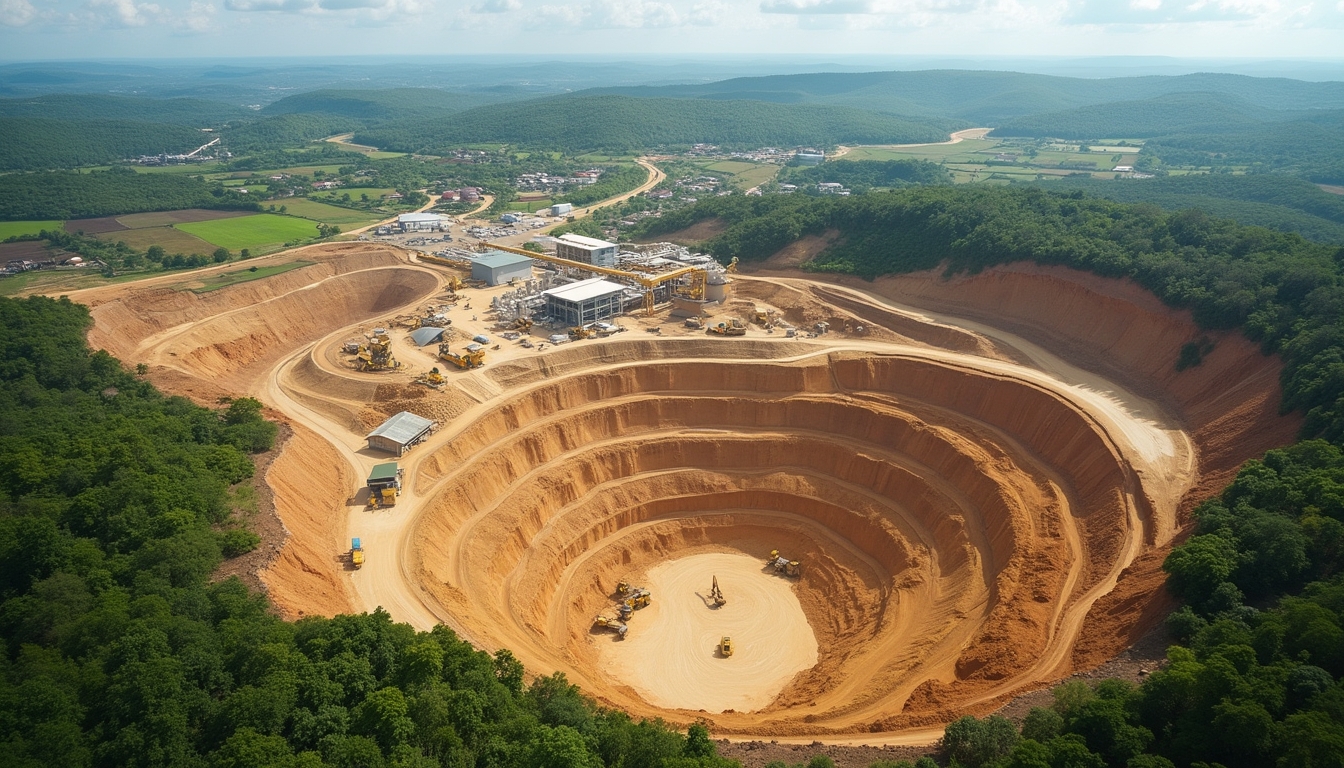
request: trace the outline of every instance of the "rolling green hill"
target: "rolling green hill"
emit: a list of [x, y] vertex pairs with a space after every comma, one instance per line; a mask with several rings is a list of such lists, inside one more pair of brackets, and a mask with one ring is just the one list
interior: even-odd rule
[[232, 120], [253, 118], [255, 114], [250, 110], [219, 102], [200, 99], [158, 99], [90, 94], [71, 95], [61, 94], [50, 94], [35, 97], [0, 99], [0, 117], [30, 117], [77, 121], [100, 120], [120, 120], [137, 122], [168, 123], [196, 127], [214, 127]]
[[907, 119], [854, 109], [811, 105], [789, 105], [755, 101], [727, 101], [676, 99], [646, 99], [608, 94], [566, 96], [481, 107], [458, 114], [450, 122], [436, 119], [410, 120], [357, 132], [355, 141], [395, 151], [436, 153], [440, 149], [474, 143], [504, 143], [521, 146], [538, 146], [580, 151], [602, 149], [624, 151], [700, 143], [747, 146], [833, 145], [839, 143], [893, 143], [937, 141], [965, 123], [943, 119]]
[[67, 168], [110, 163], [134, 156], [191, 151], [205, 142], [205, 135], [195, 128], [175, 124], [113, 120], [78, 121], [61, 119], [28, 117], [0, 117], [0, 170], [32, 170], [52, 168]]
[[1087, 140], [1103, 137], [1145, 138], [1180, 133], [1226, 133], [1250, 126], [1285, 119], [1284, 113], [1257, 106], [1241, 98], [1217, 93], [1178, 93], [1137, 101], [1111, 102], [1062, 111], [1043, 113], [1007, 120], [993, 131], [994, 136], [1021, 136]]
[[376, 121], [445, 115], [488, 104], [510, 100], [510, 94], [498, 92], [454, 92], [431, 88], [396, 88], [376, 90], [318, 90], [287, 97], [271, 104], [260, 110], [265, 115], [278, 115], [300, 113], [319, 113], [369, 121]]
[[978, 125], [995, 125], [1011, 118], [1111, 102], [1145, 100], [1169, 94], [1199, 92], [1224, 94], [1270, 110], [1344, 109], [1344, 83], [1303, 81], [1218, 74], [1087, 79], [1008, 72], [943, 70], [903, 72], [821, 73], [731, 79], [707, 84], [595, 89], [582, 93], [614, 93], [645, 98], [751, 99], [781, 103], [825, 103], [906, 115], [932, 115], [970, 120]]

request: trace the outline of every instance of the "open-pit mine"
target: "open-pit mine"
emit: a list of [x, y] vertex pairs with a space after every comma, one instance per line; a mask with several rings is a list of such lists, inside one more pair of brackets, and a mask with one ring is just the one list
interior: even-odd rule
[[[1008, 698], [1106, 661], [1160, 621], [1169, 607], [1159, 565], [1197, 502], [1216, 492], [1243, 460], [1292, 439], [1299, 422], [1277, 413], [1279, 365], [1238, 335], [1207, 334], [1213, 348], [1198, 367], [1176, 371], [1180, 346], [1204, 336], [1190, 320], [1132, 284], [1034, 265], [1011, 265], [951, 279], [932, 273], [865, 281], [811, 279], [781, 263], [736, 276], [706, 324], [738, 320], [745, 334], [723, 338], [643, 307], [613, 320], [626, 331], [556, 344], [539, 324], [505, 341], [490, 301], [510, 288], [457, 288], [461, 272], [389, 246], [342, 242], [273, 257], [311, 263], [261, 279], [207, 291], [180, 275], [80, 292], [70, 297], [93, 307], [90, 342], [132, 365], [144, 363], [161, 389], [213, 404], [222, 396], [255, 396], [293, 431], [266, 477], [288, 536], [261, 579], [286, 617], [383, 609], [422, 630], [444, 623], [483, 650], [509, 649], [536, 675], [560, 671], [604, 704], [678, 723], [706, 720], [717, 734], [872, 743], [931, 742], [955, 716], [990, 711]], [[405, 319], [443, 313], [455, 345], [487, 335], [484, 365], [460, 369], [410, 341]], [[400, 411], [434, 422], [429, 434], [400, 457], [367, 446], [366, 435]], [[346, 345], [384, 329], [399, 366], [362, 372]], [[376, 465], [399, 461], [401, 494], [372, 506], [364, 482]], [[618, 616], [622, 598], [647, 589], [650, 603]], [[353, 537], [361, 538], [362, 568], [350, 562]]]

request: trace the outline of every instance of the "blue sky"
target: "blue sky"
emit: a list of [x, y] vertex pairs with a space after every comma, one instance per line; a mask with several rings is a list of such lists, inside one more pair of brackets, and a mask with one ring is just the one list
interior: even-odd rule
[[1155, 55], [1189, 57], [1340, 57], [1344, 51], [1344, 0], [819, 0], [574, 0], [103, 0], [0, 0], [0, 57], [8, 60], [125, 57], [519, 53], [587, 55], [638, 54], [835, 54], [1033, 56]]

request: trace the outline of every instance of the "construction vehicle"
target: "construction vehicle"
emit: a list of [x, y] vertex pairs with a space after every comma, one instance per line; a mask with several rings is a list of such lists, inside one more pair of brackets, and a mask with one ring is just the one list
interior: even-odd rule
[[704, 321], [697, 317], [686, 319], [684, 323], [685, 327], [693, 329], [700, 329], [704, 327]]
[[508, 327], [511, 330], [513, 330], [525, 332], [530, 330], [534, 322], [530, 318], [520, 317], [513, 321]]
[[630, 590], [626, 599], [624, 602], [636, 609], [647, 607], [650, 603], [651, 599], [651, 592], [647, 589], [640, 587], [635, 587]]
[[485, 349], [479, 344], [469, 344], [462, 353], [451, 351], [449, 342], [444, 342], [439, 345], [438, 357], [463, 369], [479, 368], [485, 363]]
[[761, 308], [756, 308], [754, 311], [754, 321], [758, 324], [764, 326], [769, 324], [770, 320], [769, 315], [769, 311]]
[[732, 641], [730, 636], [723, 636], [720, 641], [718, 648], [720, 656], [725, 658], [733, 656], [733, 648]]
[[615, 631], [620, 638], [624, 639], [628, 631], [628, 626], [618, 619], [603, 615], [598, 615], [594, 621], [594, 626], [603, 629], [609, 629]]
[[464, 284], [460, 277], [453, 275], [446, 280], [446, 289], [452, 293], [456, 293], [460, 291], [464, 288]]
[[799, 561], [792, 561], [780, 555], [779, 550], [772, 550], [766, 566], [773, 568], [777, 572], [790, 577], [799, 577], [801, 565]]
[[402, 471], [395, 462], [387, 462], [375, 466], [371, 471], [366, 483], [369, 489], [369, 506], [374, 509], [395, 506], [397, 497], [401, 493], [402, 483]]
[[571, 340], [579, 340], [591, 338], [597, 334], [591, 325], [586, 325], [577, 327], [571, 328], [568, 335]]
[[438, 367], [434, 367], [427, 373], [420, 376], [416, 381], [432, 388], [437, 388], [441, 387], [445, 384], [445, 380]]
[[631, 586], [627, 580], [620, 580], [616, 587], [616, 593], [623, 596], [628, 595], [631, 591]]
[[358, 371], [379, 371], [390, 370], [400, 367], [400, 362], [396, 360], [392, 353], [392, 341], [383, 328], [375, 329], [373, 334], [365, 344], [360, 345], [356, 354], [356, 366]]
[[350, 553], [351, 563], [355, 569], [360, 569], [364, 562], [364, 553], [360, 538], [356, 537], [352, 539], [352, 545]]
[[710, 334], [724, 336], [744, 336], [746, 332], [746, 328], [742, 321], [736, 318], [730, 318], [728, 321], [710, 325], [706, 331]]
[[735, 255], [727, 266], [725, 270], [727, 273], [734, 274], [738, 272], [738, 267], [739, 259]]
[[726, 600], [718, 584], [716, 575], [714, 576], [710, 593], [710, 600], [715, 607], [720, 607], [726, 604]]

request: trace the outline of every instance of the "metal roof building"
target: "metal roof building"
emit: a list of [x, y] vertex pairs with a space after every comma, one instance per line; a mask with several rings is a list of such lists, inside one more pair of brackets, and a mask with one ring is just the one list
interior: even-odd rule
[[398, 216], [398, 225], [403, 232], [414, 231], [434, 231], [444, 228], [445, 217], [439, 214], [429, 213], [406, 213]]
[[564, 234], [556, 240], [556, 255], [563, 258], [596, 266], [615, 267], [620, 248], [617, 244], [594, 238], [572, 234]]
[[433, 421], [404, 411], [391, 417], [366, 436], [370, 448], [390, 452], [399, 456], [412, 446], [424, 440], [433, 428]]
[[623, 311], [623, 295], [626, 286], [599, 278], [592, 278], [541, 292], [546, 297], [547, 313], [570, 325], [578, 326], [612, 317]]
[[417, 346], [422, 346], [439, 341], [443, 335], [446, 329], [439, 327], [435, 327], [427, 326], [416, 329], [410, 333], [411, 338]]
[[486, 281], [488, 285], [495, 286], [507, 283], [514, 279], [528, 280], [532, 277], [532, 259], [523, 255], [491, 250], [471, 257], [473, 279]]

